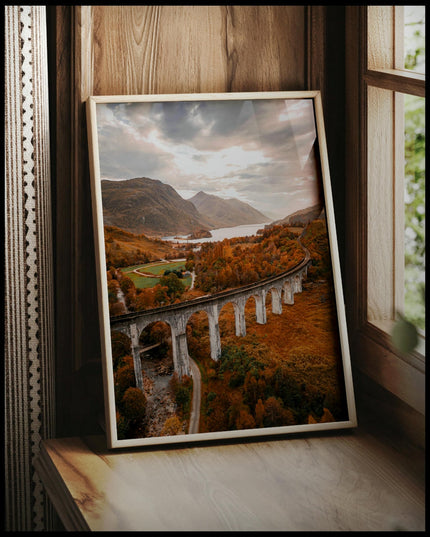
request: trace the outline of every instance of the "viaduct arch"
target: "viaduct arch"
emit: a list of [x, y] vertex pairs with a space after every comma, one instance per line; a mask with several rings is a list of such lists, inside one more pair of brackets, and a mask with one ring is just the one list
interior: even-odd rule
[[191, 373], [187, 344], [186, 329], [189, 318], [196, 312], [204, 311], [208, 314], [211, 358], [217, 362], [221, 354], [221, 343], [219, 327], [219, 314], [224, 305], [232, 303], [234, 308], [235, 320], [235, 332], [237, 336], [242, 337], [246, 335], [245, 306], [248, 299], [254, 296], [256, 311], [256, 321], [260, 324], [266, 324], [266, 295], [271, 291], [272, 301], [272, 314], [282, 314], [283, 304], [294, 304], [294, 294], [302, 291], [302, 280], [307, 274], [307, 269], [311, 262], [310, 254], [308, 250], [302, 246], [305, 253], [304, 259], [294, 267], [285, 272], [245, 286], [172, 305], [156, 308], [149, 310], [112, 317], [110, 321], [111, 329], [126, 334], [131, 340], [136, 381], [136, 385], [143, 391], [143, 379], [141, 367], [139, 344], [139, 337], [143, 330], [150, 324], [157, 321], [162, 321], [168, 324], [171, 329], [174, 369], [180, 377]]

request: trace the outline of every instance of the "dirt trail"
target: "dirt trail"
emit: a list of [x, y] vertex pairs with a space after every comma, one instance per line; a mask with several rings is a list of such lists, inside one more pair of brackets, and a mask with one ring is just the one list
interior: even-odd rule
[[190, 361], [191, 373], [193, 381], [193, 387], [192, 402], [191, 407], [189, 428], [188, 433], [190, 434], [194, 434], [199, 432], [200, 409], [201, 401], [201, 376], [199, 368], [195, 361], [190, 357], [189, 360]]
[[166, 420], [170, 417], [174, 416], [176, 411], [176, 404], [169, 384], [173, 374], [173, 369], [163, 361], [147, 358], [143, 358], [142, 363], [144, 375], [144, 389], [147, 400], [148, 436], [160, 436], [161, 431]]

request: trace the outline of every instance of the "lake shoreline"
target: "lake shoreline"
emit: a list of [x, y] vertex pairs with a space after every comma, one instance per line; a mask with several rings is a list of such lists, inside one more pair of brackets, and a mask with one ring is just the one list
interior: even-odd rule
[[217, 242], [226, 239], [258, 235], [257, 234], [259, 230], [264, 230], [264, 227], [272, 223], [272, 221], [254, 224], [247, 224], [236, 226], [214, 229], [210, 230], [212, 237], [190, 239], [192, 234], [183, 235], [165, 236], [161, 240], [168, 242], [184, 243], [195, 244], [207, 242]]

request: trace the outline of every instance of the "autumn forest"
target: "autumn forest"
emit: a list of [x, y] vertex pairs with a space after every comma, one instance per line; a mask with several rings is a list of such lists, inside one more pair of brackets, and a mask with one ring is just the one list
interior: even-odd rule
[[[294, 295], [294, 305], [284, 305], [282, 315], [272, 314], [270, 292], [266, 300], [267, 324], [256, 324], [254, 299], [249, 299], [246, 305], [246, 337], [235, 336], [235, 318], [232, 304], [225, 305], [219, 316], [222, 353], [218, 362], [211, 359], [207, 313], [203, 312], [193, 314], [187, 324], [187, 342], [189, 354], [199, 368], [201, 379], [201, 400], [199, 432], [225, 431], [345, 420], [347, 416], [327, 231], [325, 218], [318, 218], [305, 225], [270, 225], [260, 230], [256, 235], [194, 245], [174, 244], [134, 235], [114, 227], [106, 227], [105, 234], [110, 316], [114, 316], [180, 302], [249, 284], [283, 272], [296, 265], [304, 258], [303, 246], [309, 250], [312, 261], [301, 292]], [[179, 379], [173, 369], [170, 328], [166, 323], [158, 322], [145, 329], [141, 336], [141, 354], [145, 393], [136, 387], [131, 346], [127, 337], [119, 332], [112, 332], [112, 350], [114, 370], [118, 439], [183, 434], [188, 432], [194, 379], [185, 376]]]

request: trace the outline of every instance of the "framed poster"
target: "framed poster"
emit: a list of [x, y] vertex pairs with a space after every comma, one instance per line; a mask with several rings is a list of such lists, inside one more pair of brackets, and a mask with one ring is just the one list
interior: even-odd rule
[[283, 92], [89, 97], [87, 110], [104, 378], [107, 440], [110, 448], [249, 437], [355, 427], [356, 417], [320, 92]]

